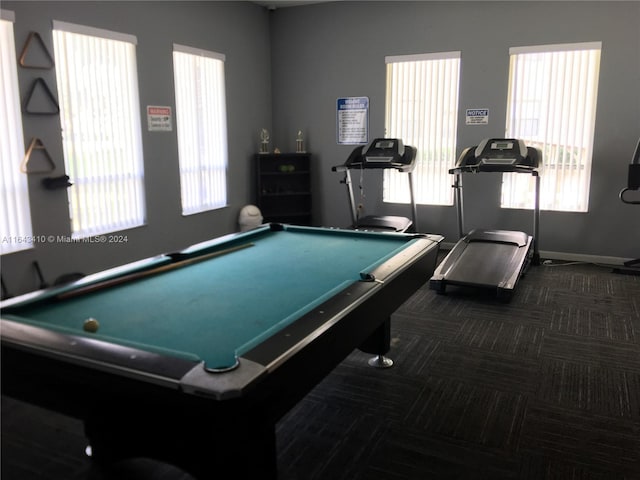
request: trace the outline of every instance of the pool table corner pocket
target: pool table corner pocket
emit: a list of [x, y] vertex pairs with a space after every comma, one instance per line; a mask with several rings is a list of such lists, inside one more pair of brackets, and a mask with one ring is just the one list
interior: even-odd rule
[[211, 397], [221, 400], [240, 397], [261, 377], [267, 373], [266, 367], [250, 360], [241, 358], [238, 367], [232, 370], [226, 372], [212, 373], [206, 370], [204, 362], [197, 365], [184, 375], [180, 381], [181, 388], [186, 393], [200, 396]]

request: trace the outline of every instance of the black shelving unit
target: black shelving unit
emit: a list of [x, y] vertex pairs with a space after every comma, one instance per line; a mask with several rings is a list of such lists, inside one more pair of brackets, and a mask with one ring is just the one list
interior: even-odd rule
[[265, 222], [277, 222], [301, 225], [312, 225], [311, 203], [312, 199], [311, 190], [310, 153], [281, 153], [279, 154], [256, 154], [257, 203], [262, 213]]

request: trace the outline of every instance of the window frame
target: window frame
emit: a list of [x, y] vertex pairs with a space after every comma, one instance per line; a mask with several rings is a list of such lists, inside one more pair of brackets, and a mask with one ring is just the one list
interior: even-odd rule
[[[584, 213], [589, 211], [590, 184], [602, 42], [576, 43], [515, 47], [509, 49], [510, 60], [506, 111], [505, 136], [523, 139], [528, 145], [541, 148], [543, 155], [540, 171], [541, 183], [540, 210]], [[504, 173], [501, 200], [501, 208], [533, 208], [534, 186], [531, 178]], [[525, 78], [515, 78], [516, 71], [523, 72], [529, 65], [517, 55], [533, 55], [527, 60], [541, 63], [542, 71], [536, 72], [535, 93]], [[521, 96], [521, 91], [530, 92], [527, 99], [520, 99], [521, 105], [516, 105], [514, 99]], [[572, 84], [560, 79], [566, 77], [569, 69], [573, 71]]]
[[14, 32], [15, 15], [13, 11], [0, 9], [0, 19], [2, 23], [7, 22], [9, 31], [5, 32], [7, 37], [0, 47], [0, 62], [2, 66], [1, 91], [8, 94], [2, 103], [2, 118], [0, 122], [4, 124], [0, 131], [0, 147], [2, 163], [1, 167], [2, 175], [2, 236], [0, 243], [0, 254], [4, 255], [33, 248], [34, 244], [27, 174], [20, 171], [20, 166], [25, 154], [25, 147], [18, 77]]
[[[455, 166], [456, 156], [461, 65], [461, 51], [456, 51], [390, 56], [385, 58], [387, 70], [385, 109], [385, 132], [388, 137], [401, 138], [405, 144], [417, 147], [416, 169], [413, 174], [414, 178], [416, 203], [428, 205], [451, 206], [454, 201], [449, 170]], [[409, 193], [403, 173], [385, 169], [384, 178], [383, 202], [409, 203]], [[424, 89], [428, 89], [429, 95], [418, 99], [415, 88], [416, 74], [411, 78], [395, 79], [396, 83], [401, 82], [403, 87], [415, 87], [413, 91], [405, 88], [406, 95], [394, 89], [394, 78], [393, 65], [403, 63], [409, 68], [413, 67], [427, 69], [423, 83]], [[410, 109], [402, 109], [398, 103], [413, 104]], [[404, 120], [396, 120], [399, 115]], [[401, 100], [396, 97], [405, 96]]]
[[[54, 53], [56, 64], [56, 76], [60, 101], [60, 119], [65, 167], [74, 185], [69, 191], [69, 210], [72, 238], [77, 239], [143, 226], [146, 220], [143, 149], [136, 51], [137, 39], [134, 35], [53, 20]], [[96, 56], [96, 48], [103, 48], [104, 57]], [[70, 42], [76, 42], [76, 50], [72, 52]]]
[[173, 44], [174, 87], [176, 95], [176, 121], [180, 175], [181, 206], [183, 215], [190, 215], [218, 209], [228, 206], [228, 136], [227, 123], [225, 54], [178, 44]]

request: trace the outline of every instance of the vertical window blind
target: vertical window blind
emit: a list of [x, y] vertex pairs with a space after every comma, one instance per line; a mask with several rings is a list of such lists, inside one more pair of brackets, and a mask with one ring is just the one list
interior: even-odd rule
[[[387, 57], [386, 106], [385, 127], [387, 137], [402, 139], [404, 143], [417, 148], [417, 164], [414, 173], [416, 203], [422, 204], [453, 205], [453, 197], [449, 169], [455, 166], [460, 59], [460, 52], [444, 52], [434, 54], [395, 56]], [[406, 203], [410, 201], [406, 175], [395, 171], [387, 170], [385, 174], [383, 199], [387, 202]]]
[[186, 215], [227, 206], [227, 181], [226, 176], [228, 159], [224, 63], [225, 55], [174, 44], [174, 77], [176, 97], [176, 108], [182, 211]]
[[[600, 42], [511, 48], [507, 113], [506, 136], [523, 139], [529, 145], [542, 149], [544, 163], [541, 170], [540, 207], [547, 210], [588, 212], [588, 206], [601, 46]], [[503, 174], [502, 206], [509, 208], [532, 208], [534, 192], [533, 180], [527, 176], [512, 174]]]
[[136, 227], [143, 224], [145, 215], [143, 160], [135, 46], [136, 38], [129, 35], [54, 21], [53, 38], [65, 164], [67, 173], [75, 184], [69, 189], [72, 238], [80, 238]]
[[18, 83], [13, 26], [13, 13], [2, 9], [0, 13], [0, 159], [2, 194], [2, 207], [0, 253], [5, 254], [32, 247], [32, 231], [27, 178], [19, 169], [25, 153]]

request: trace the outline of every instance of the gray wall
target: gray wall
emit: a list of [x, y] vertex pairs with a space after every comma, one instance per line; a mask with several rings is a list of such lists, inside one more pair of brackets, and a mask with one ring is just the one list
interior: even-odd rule
[[[1, 8], [14, 11], [16, 47], [18, 56], [30, 31], [38, 31], [52, 53], [51, 23], [53, 19], [108, 29], [136, 35], [141, 115], [147, 105], [174, 105], [171, 47], [173, 42], [225, 53], [229, 136], [229, 208], [186, 217], [180, 214], [176, 133], [143, 132], [147, 205], [147, 225], [126, 232], [128, 243], [111, 245], [46, 243], [28, 251], [2, 256], [2, 273], [13, 294], [37, 287], [31, 262], [38, 260], [48, 280], [73, 270], [87, 273], [181, 247], [235, 230], [239, 208], [253, 200], [252, 157], [258, 146], [261, 127], [272, 129], [272, 145], [293, 152], [297, 130], [303, 130], [314, 164], [314, 214], [318, 225], [343, 226], [350, 223], [345, 190], [330, 166], [342, 163], [353, 148], [336, 144], [336, 98], [351, 96], [370, 97], [370, 138], [384, 134], [385, 56], [456, 50], [462, 51], [458, 150], [504, 132], [509, 46], [591, 41], [603, 41], [589, 213], [542, 212], [542, 251], [628, 258], [640, 256], [640, 208], [622, 204], [616, 196], [626, 181], [626, 169], [640, 133], [640, 2], [481, 2], [339, 2], [268, 10], [248, 2], [28, 2], [4, 1]], [[499, 209], [499, 178], [485, 175], [466, 182], [467, 226], [530, 229], [530, 212]], [[67, 197], [64, 191], [46, 191], [40, 186], [41, 174], [29, 177], [35, 235], [69, 235]], [[58, 166], [53, 175], [64, 174], [59, 118], [23, 115], [25, 142], [35, 135], [43, 141]], [[449, 243], [457, 239], [454, 207], [419, 206], [419, 230], [445, 235]], [[378, 181], [367, 179], [367, 208], [380, 213], [407, 214], [406, 205], [381, 205]], [[36, 76], [43, 76], [55, 93], [55, 71], [18, 69], [23, 96]], [[489, 107], [489, 126], [464, 126], [465, 108]]]
[[[318, 222], [327, 225], [348, 225], [349, 214], [345, 187], [339, 183], [339, 175], [331, 172], [331, 166], [344, 162], [353, 147], [336, 144], [336, 98], [352, 96], [368, 96], [370, 100], [370, 139], [384, 135], [385, 56], [445, 51], [461, 51], [461, 74], [457, 149], [477, 144], [482, 138], [504, 135], [508, 72], [508, 47], [544, 44], [602, 41], [602, 51], [589, 213], [543, 212], [541, 218], [541, 250], [574, 254], [634, 258], [640, 256], [640, 208], [622, 204], [617, 196], [626, 181], [626, 170], [640, 133], [640, 2], [479, 2], [343, 2], [277, 10], [272, 16], [273, 86], [274, 137], [293, 149], [294, 131], [300, 127], [308, 133], [308, 145], [316, 164], [317, 194], [315, 198]], [[510, 228], [531, 231], [531, 212], [499, 209], [500, 175], [465, 176], [466, 227]], [[418, 206], [420, 231], [444, 234], [448, 243], [457, 240], [456, 213], [453, 207]], [[466, 126], [463, 121], [465, 108], [490, 108], [489, 126]], [[374, 205], [370, 207], [379, 213], [408, 214], [407, 207]], [[367, 201], [382, 197], [372, 179], [366, 179]]]
[[[12, 294], [37, 288], [32, 261], [39, 261], [47, 282], [66, 272], [92, 272], [183, 247], [236, 230], [238, 211], [252, 196], [251, 158], [258, 147], [258, 133], [262, 127], [271, 127], [271, 107], [269, 14], [266, 9], [247, 2], [2, 2], [2, 9], [13, 10], [16, 48], [18, 57], [30, 31], [38, 31], [53, 56], [52, 19], [137, 35], [137, 57], [145, 173], [147, 212], [146, 225], [125, 232], [128, 242], [115, 244], [67, 244], [59, 242], [38, 243], [32, 250], [2, 256], [2, 275]], [[172, 59], [172, 43], [225, 53], [229, 144], [228, 197], [229, 207], [186, 217], [181, 215], [176, 131], [169, 132], [147, 132], [145, 109], [147, 105], [167, 105], [175, 108]], [[25, 143], [35, 136], [41, 139], [57, 166], [52, 174], [30, 174], [29, 181], [34, 235], [70, 235], [66, 190], [47, 191], [41, 187], [41, 178], [65, 174], [59, 116], [23, 115]], [[34, 78], [43, 77], [57, 98], [55, 70], [18, 69], [21, 93], [25, 96]]]

